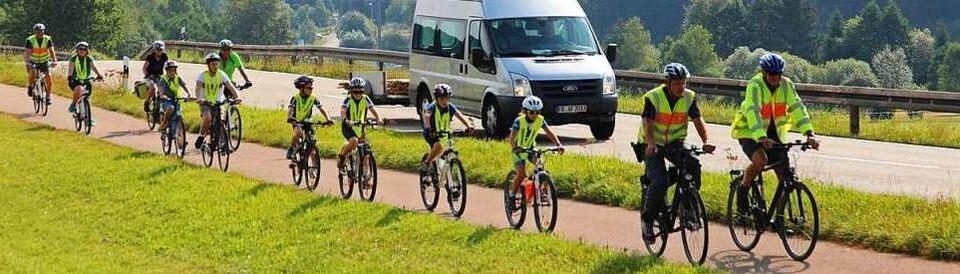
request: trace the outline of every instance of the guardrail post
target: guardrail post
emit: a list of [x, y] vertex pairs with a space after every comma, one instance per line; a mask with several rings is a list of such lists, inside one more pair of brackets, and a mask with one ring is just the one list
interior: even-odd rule
[[298, 56], [296, 55], [294, 55], [290, 57], [292, 59], [290, 59], [292, 64], [295, 65], [296, 65], [298, 60]]
[[850, 119], [850, 134], [855, 137], [859, 135], [860, 131], [860, 110], [859, 106], [850, 105], [848, 107]]
[[378, 66], [378, 70], [380, 71], [384, 71], [384, 62], [380, 61], [382, 62], [377, 62]]
[[181, 57], [181, 53], [182, 49], [178, 48], [176, 54], [177, 58], [180, 59]]

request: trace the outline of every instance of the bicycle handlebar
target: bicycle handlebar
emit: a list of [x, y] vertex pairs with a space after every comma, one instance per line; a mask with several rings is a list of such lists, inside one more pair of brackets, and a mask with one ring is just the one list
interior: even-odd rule
[[774, 150], [775, 149], [783, 149], [787, 150], [791, 149], [795, 147], [800, 147], [801, 151], [805, 151], [810, 149], [814, 149], [812, 144], [808, 142], [804, 142], [800, 140], [794, 140], [796, 141], [785, 143], [778, 143], [773, 145]]
[[237, 91], [241, 91], [249, 88], [252, 87], [253, 84], [249, 82], [244, 83], [246, 84], [241, 85], [234, 83], [234, 87], [235, 87]]
[[698, 156], [708, 154], [712, 154], [705, 151], [701, 148], [695, 146], [691, 146], [688, 148], [689, 147], [679, 148], [663, 148], [664, 151], [668, 153], [691, 153], [695, 156]]
[[530, 148], [522, 149], [522, 152], [531, 153], [541, 154], [554, 153], [560, 153], [564, 151], [565, 151], [565, 149], [561, 147], [549, 147], [541, 148], [538, 147], [534, 148]]
[[293, 123], [302, 126], [310, 126], [317, 125], [324, 126], [329, 126], [333, 124], [333, 121], [328, 120], [323, 122], [316, 122], [308, 120], [304, 121], [297, 121]]

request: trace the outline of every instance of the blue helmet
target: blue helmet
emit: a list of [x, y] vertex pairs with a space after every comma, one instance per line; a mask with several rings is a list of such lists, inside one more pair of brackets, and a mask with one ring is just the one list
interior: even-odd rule
[[667, 80], [674, 80], [685, 79], [689, 77], [690, 73], [688, 69], [683, 65], [679, 63], [670, 63], [664, 67], [664, 71], [663, 72]]
[[778, 74], [783, 74], [786, 67], [786, 63], [783, 58], [779, 55], [774, 53], [767, 53], [760, 58], [760, 66], [762, 70], [769, 73]]

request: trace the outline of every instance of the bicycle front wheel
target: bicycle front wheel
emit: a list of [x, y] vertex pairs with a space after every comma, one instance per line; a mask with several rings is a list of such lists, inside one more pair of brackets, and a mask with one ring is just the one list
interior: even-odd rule
[[464, 213], [467, 199], [467, 183], [466, 174], [462, 164], [459, 159], [454, 159], [449, 162], [450, 174], [450, 181], [447, 182], [446, 187], [448, 204], [450, 205], [451, 214], [455, 217], [459, 218]]
[[49, 105], [47, 105], [46, 101], [51, 99], [47, 93], [47, 89], [48, 89], [43, 82], [42, 80], [39, 86], [38, 84], [39, 89], [35, 92], [38, 92], [39, 104], [39, 112], [41, 116], [46, 116], [48, 113]]
[[167, 129], [161, 132], [160, 136], [162, 151], [164, 155], [169, 155], [174, 149], [173, 141], [174, 137], [173, 131], [177, 129], [172, 125], [168, 125]]
[[339, 168], [338, 173], [339, 187], [341, 195], [344, 199], [349, 199], [352, 194], [354, 185], [355, 172], [353, 168], [355, 166], [354, 157], [350, 156], [344, 160], [343, 167]]
[[219, 143], [217, 144], [218, 160], [218, 165], [222, 171], [227, 171], [229, 167], [230, 156], [231, 152], [230, 141], [230, 137], [226, 130], [225, 126], [221, 126], [220, 132], [218, 135]]
[[[764, 206], [758, 204], [759, 202], [753, 192], [757, 186], [746, 188], [739, 187], [740, 183], [740, 179], [735, 179], [731, 181], [727, 204], [726, 221], [732, 238], [736, 246], [743, 251], [749, 251], [755, 248], [765, 228], [765, 222], [759, 216], [756, 211], [761, 209]], [[746, 202], [742, 201], [738, 202], [738, 195], [745, 195]]]
[[227, 127], [230, 134], [230, 140], [231, 148], [235, 151], [239, 149], [241, 141], [242, 133], [242, 119], [239, 110], [235, 107], [231, 107], [228, 112]]
[[360, 186], [360, 193], [361, 199], [372, 202], [374, 199], [376, 194], [378, 182], [377, 181], [377, 172], [376, 159], [372, 153], [368, 153], [363, 156], [361, 163], [362, 167]]
[[777, 207], [776, 225], [778, 225], [779, 235], [789, 256], [795, 260], [802, 261], [809, 257], [814, 250], [819, 236], [819, 215], [818, 208], [812, 193], [804, 184], [797, 182], [791, 192], [785, 192]]
[[157, 104], [158, 99], [154, 98], [155, 99], [151, 99], [147, 106], [146, 121], [147, 119], [149, 130], [153, 130], [156, 128], [159, 121], [159, 107]]
[[176, 147], [176, 153], [178, 158], [183, 159], [186, 153], [187, 143], [186, 129], [182, 120], [183, 119], [179, 117], [175, 119], [173, 127], [176, 130], [174, 143]]
[[[40, 114], [41, 106], [42, 103], [40, 95], [36, 93], [37, 91], [38, 90], [34, 90], [34, 96], [31, 98], [33, 102], [34, 106], [34, 110], [36, 114]], [[39, 85], [36, 85], [36, 87], [39, 87]]]
[[292, 158], [289, 166], [291, 170], [292, 178], [295, 186], [300, 186], [303, 181], [304, 175], [303, 169], [306, 165], [304, 161], [303, 161], [305, 157], [302, 152], [298, 149], [293, 155], [293, 160]]
[[303, 160], [306, 168], [303, 172], [303, 177], [307, 184], [307, 188], [309, 191], [313, 191], [317, 189], [319, 185], [321, 172], [321, 161], [320, 156], [318, 151], [314, 146], [308, 150], [307, 157]]
[[85, 124], [85, 128], [84, 132], [86, 135], [90, 135], [92, 128], [93, 121], [92, 120], [92, 112], [89, 103], [90, 102], [85, 99], [80, 104], [82, 108], [83, 123]]
[[[200, 150], [203, 159], [203, 163], [205, 167], [211, 167], [213, 163], [214, 153], [214, 148], [217, 144], [212, 144], [207, 142], [207, 140], [204, 140]], [[212, 136], [208, 136], [208, 138], [213, 138]]]
[[705, 260], [707, 253], [709, 237], [708, 221], [704, 204], [698, 192], [694, 191], [689, 191], [681, 202], [679, 208], [680, 218], [681, 234], [685, 253], [689, 262], [695, 265], [701, 265]]
[[510, 194], [511, 186], [516, 175], [516, 171], [510, 171], [507, 175], [503, 183], [504, 187], [504, 203], [505, 211], [508, 222], [513, 229], [520, 229], [522, 226], [525, 220], [527, 210], [526, 205], [526, 199], [525, 195], [515, 195], [516, 199], [511, 203]]
[[[420, 179], [419, 190], [421, 195], [421, 199], [427, 211], [433, 211], [437, 205], [439, 194], [438, 176], [435, 174], [424, 174], [422, 171], [420, 175]], [[421, 159], [421, 164], [426, 158], [428, 154], [424, 154]], [[431, 167], [432, 170], [437, 171], [432, 166]]]
[[556, 225], [558, 209], [557, 201], [558, 201], [553, 181], [547, 173], [540, 176], [540, 190], [535, 193], [539, 193], [539, 197], [534, 197], [534, 208], [535, 222], [538, 228], [542, 232], [552, 232]]

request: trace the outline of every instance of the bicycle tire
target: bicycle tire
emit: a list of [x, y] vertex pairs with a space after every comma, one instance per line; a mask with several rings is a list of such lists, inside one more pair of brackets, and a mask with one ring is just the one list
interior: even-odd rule
[[86, 136], [91, 134], [93, 121], [92, 120], [92, 110], [90, 106], [89, 102], [87, 98], [84, 98], [81, 103], [81, 105], [83, 108], [83, 119], [85, 124], [85, 128], [84, 132]]
[[186, 129], [181, 116], [176, 116], [175, 121], [175, 127], [174, 127], [177, 132], [174, 134], [175, 138], [174, 143], [177, 148], [176, 154], [179, 159], [183, 159], [186, 153], [187, 146], [187, 142]]
[[78, 109], [75, 109], [75, 113], [73, 113], [73, 117], [75, 129], [77, 132], [81, 132], [82, 130], [82, 126], [83, 126], [81, 117], [80, 116], [82, 112]]
[[241, 143], [242, 133], [242, 118], [240, 114], [239, 109], [235, 107], [231, 107], [228, 111], [228, 116], [226, 120], [227, 130], [231, 136], [231, 148], [234, 152], [239, 149]]
[[373, 153], [367, 152], [364, 158], [370, 161], [368, 163], [370, 176], [369, 180], [370, 184], [369, 189], [365, 186], [361, 184], [360, 193], [361, 199], [372, 202], [375, 199], [376, 191], [377, 193], [378, 179], [376, 161], [375, 157]]
[[[457, 218], [461, 217], [465, 210], [467, 199], [467, 178], [465, 170], [459, 159], [451, 159], [449, 165], [449, 167], [452, 174], [451, 179], [457, 180], [457, 186], [452, 186], [449, 181], [446, 186], [447, 195], [447, 199], [452, 215]], [[459, 195], [454, 196], [454, 192]]]
[[541, 197], [534, 197], [534, 204], [533, 202], [534, 209], [535, 223], [539, 231], [548, 233], [553, 231], [556, 226], [558, 210], [558, 200], [553, 182], [549, 174], [544, 173], [540, 179], [541, 188], [546, 188], [546, 192], [549, 204], [543, 203], [539, 198]]
[[[503, 183], [504, 187], [504, 204], [505, 212], [508, 222], [513, 229], [520, 229], [525, 221], [527, 211], [525, 195], [518, 195], [521, 197], [519, 203], [520, 204], [519, 208], [515, 210], [511, 210], [511, 206], [509, 200], [509, 194], [512, 183], [516, 175], [516, 171], [510, 171], [507, 175]], [[512, 215], [517, 214], [517, 217]]]
[[[439, 192], [438, 177], [436, 173], [432, 174], [425, 174], [422, 172], [420, 173], [419, 188], [420, 196], [425, 209], [432, 212], [437, 206], [439, 198]], [[421, 163], [427, 158], [427, 154], [423, 154], [421, 158]], [[431, 169], [436, 170], [431, 163]]]
[[157, 123], [158, 121], [156, 112], [157, 112], [155, 103], [156, 99], [151, 99], [149, 103], [147, 103], [147, 107], [146, 118], [148, 124], [149, 130], [153, 130], [157, 127]]
[[304, 154], [299, 146], [293, 155], [293, 159], [291, 159], [289, 166], [291, 170], [291, 173], [294, 185], [299, 187], [302, 184], [304, 176], [304, 172], [302, 172], [306, 164], [303, 162]]
[[223, 172], [228, 171], [231, 152], [230, 141], [230, 137], [226, 130], [225, 126], [221, 124], [219, 136], [218, 135], [219, 142], [217, 150], [218, 158], [218, 165]]
[[47, 116], [49, 109], [49, 105], [46, 104], [46, 101], [52, 99], [48, 96], [47, 92], [47, 88], [43, 82], [41, 81], [38, 91], [37, 90], [40, 100], [39, 104], [40, 108], [40, 115], [43, 116]]
[[[778, 226], [778, 233], [784, 245], [786, 251], [790, 257], [797, 261], [802, 261], [808, 258], [814, 250], [819, 236], [819, 214], [817, 205], [814, 197], [811, 191], [802, 183], [796, 182], [791, 192], [785, 192], [778, 203], [776, 219]], [[790, 227], [803, 227], [806, 222], [806, 218], [804, 212], [804, 206], [811, 211], [813, 219], [811, 230], [808, 235], [810, 243], [806, 248], [792, 245], [788, 238], [795, 238], [800, 239], [797, 237], [790, 237], [787, 233], [794, 229]], [[793, 206], [796, 206], [799, 211], [799, 216], [794, 216]], [[803, 204], [805, 198], [811, 203], [808, 206]], [[796, 192], [796, 200], [790, 198]], [[793, 250], [796, 246], [800, 250]], [[792, 202], [797, 200], [797, 204]], [[800, 222], [799, 226], [795, 225]]]
[[[729, 195], [728, 193], [726, 220], [730, 234], [736, 246], [742, 251], [749, 251], [756, 247], [760, 238], [764, 231], [765, 222], [758, 220], [757, 216], [750, 208], [746, 209], [746, 216], [741, 215], [738, 211], [737, 196], [739, 191], [745, 190], [739, 187], [740, 182], [739, 177], [731, 181]], [[747, 189], [748, 204], [752, 205], [757, 202], [753, 194], [758, 182], [754, 182], [755, 185]], [[738, 236], [738, 230], [742, 229], [743, 235]]]
[[[203, 163], [205, 167], [211, 167], [213, 162], [213, 149], [204, 139], [204, 142], [201, 146], [201, 152]], [[213, 138], [209, 136], [208, 136], [208, 138]]]
[[[40, 114], [41, 101], [40, 97], [36, 92], [36, 90], [33, 91], [35, 92], [31, 99], [34, 105], [34, 110], [35, 114]], [[37, 85], [35, 84], [35, 86], [39, 86]]]
[[[656, 257], [660, 257], [664, 253], [667, 239], [667, 234], [660, 230], [660, 226], [658, 222], [653, 224], [654, 231], [654, 235], [659, 235], [654, 238], [654, 243], [648, 243], [642, 240], [644, 246], [650, 255]], [[641, 191], [640, 198], [641, 196], [640, 206], [644, 205], [646, 201], [646, 192], [647, 190], [646, 185], [643, 185]], [[640, 226], [641, 232], [641, 239], [643, 238], [642, 231], [644, 223], [641, 212]], [[656, 241], [659, 239], [659, 242]]]
[[348, 156], [344, 161], [343, 167], [338, 169], [338, 176], [339, 186], [341, 197], [345, 199], [349, 199], [353, 192], [354, 182], [352, 178], [355, 172], [352, 168], [354, 165], [354, 158]]
[[173, 152], [174, 148], [173, 147], [173, 143], [174, 143], [172, 139], [175, 138], [172, 132], [176, 129], [172, 125], [168, 125], [168, 128], [162, 132], [161, 132], [160, 136], [162, 151], [164, 155], [169, 155]]
[[306, 159], [303, 161], [306, 165], [306, 170], [303, 171], [304, 175], [302, 176], [306, 181], [308, 190], [313, 191], [317, 189], [319, 185], [320, 181], [321, 173], [321, 161], [320, 157], [319, 152], [315, 147], [311, 147], [306, 154]]
[[[684, 198], [685, 201], [681, 201], [679, 210], [681, 234], [685, 255], [690, 263], [696, 265], [702, 265], [706, 258], [709, 242], [709, 221], [706, 215], [706, 210], [701, 197], [697, 191], [687, 192]], [[697, 243], [690, 234], [694, 231], [701, 231], [703, 234], [702, 241]], [[696, 244], [702, 244], [702, 249], [696, 249]], [[690, 225], [696, 221], [696, 226]]]

